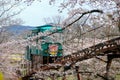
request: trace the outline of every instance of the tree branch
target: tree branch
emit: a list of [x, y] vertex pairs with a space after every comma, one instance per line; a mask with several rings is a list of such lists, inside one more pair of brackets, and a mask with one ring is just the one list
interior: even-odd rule
[[[3, 11], [0, 15], [0, 17], [4, 15], [5, 13], [9, 11], [17, 5], [19, 3], [15, 3], [8, 8], [9, 9], [3, 10]], [[4, 7], [4, 6], [3, 5], [3, 7]]]
[[[79, 17], [71, 23], [62, 28], [61, 30], [64, 30], [76, 22], [81, 19], [84, 15], [97, 12], [98, 13], [103, 13], [103, 11], [101, 10], [92, 10], [90, 11], [89, 11], [82, 13], [80, 17]], [[55, 33], [59, 32], [59, 30], [56, 30], [56, 31], [46, 35], [47, 36], [49, 36]], [[40, 36], [40, 38], [41, 38], [41, 37]]]
[[91, 13], [98, 12], [99, 13], [103, 13], [103, 11], [99, 10], [93, 10], [86, 12], [82, 13], [82, 15], [76, 19], [76, 20], [71, 23], [67, 25], [65, 25], [67, 26], [61, 29], [63, 30], [68, 27], [70, 26], [79, 20], [85, 15]]

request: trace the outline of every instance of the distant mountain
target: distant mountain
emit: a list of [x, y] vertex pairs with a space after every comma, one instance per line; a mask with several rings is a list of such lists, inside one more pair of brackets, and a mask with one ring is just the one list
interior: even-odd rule
[[27, 31], [35, 28], [33, 27], [35, 26], [28, 26], [18, 25], [14, 25], [7, 28], [8, 31], [13, 33], [14, 34], [19, 34], [25, 32], [23, 31]]

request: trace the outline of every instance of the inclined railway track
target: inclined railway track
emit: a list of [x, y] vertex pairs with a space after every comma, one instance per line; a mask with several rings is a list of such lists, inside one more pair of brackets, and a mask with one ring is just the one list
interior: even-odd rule
[[[56, 60], [54, 64], [58, 64], [65, 65], [67, 63], [69, 63], [71, 66], [80, 61], [81, 61], [92, 58], [98, 56], [102, 56], [111, 54], [115, 54], [120, 55], [120, 37], [118, 37], [113, 39], [97, 44], [98, 45], [94, 45], [88, 48], [82, 49], [84, 50], [79, 50], [71, 54], [58, 59], [59, 60]], [[39, 69], [42, 70], [57, 69], [57, 67], [56, 66], [52, 66], [48, 64], [47, 66], [43, 66]], [[59, 65], [58, 67], [60, 67]]]
[[[64, 66], [68, 63], [70, 64], [69, 67], [73, 66], [74, 64], [80, 61], [81, 61], [92, 58], [98, 56], [103, 56], [107, 55], [116, 54], [118, 58], [119, 55], [120, 57], [120, 37], [118, 37], [113, 39], [97, 44], [92, 46], [84, 49], [83, 50], [79, 50], [69, 55], [65, 56], [61, 58], [60, 58], [53, 63], [52, 64], [54, 65], [48, 64], [40, 66], [39, 70], [32, 70], [32, 72], [28, 72], [30, 73], [26, 75], [21, 79], [24, 80], [29, 77], [33, 74], [37, 73], [38, 71], [42, 71], [54, 69], [55, 70], [60, 70], [58, 69]], [[110, 65], [108, 64], [107, 69], [107, 71]]]

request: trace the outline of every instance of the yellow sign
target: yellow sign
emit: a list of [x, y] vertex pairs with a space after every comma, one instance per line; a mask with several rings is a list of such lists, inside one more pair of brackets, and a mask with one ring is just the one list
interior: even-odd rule
[[4, 80], [4, 76], [2, 72], [0, 72], [0, 80]]
[[51, 51], [50, 54], [52, 55], [56, 55], [57, 52], [55, 51]]

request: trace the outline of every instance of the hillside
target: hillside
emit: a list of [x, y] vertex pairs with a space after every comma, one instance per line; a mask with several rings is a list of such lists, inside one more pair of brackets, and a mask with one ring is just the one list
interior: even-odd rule
[[18, 25], [14, 25], [7, 28], [8, 31], [13, 33], [14, 34], [20, 34], [24, 32], [25, 31], [26, 31], [30, 30], [34, 28], [34, 26], [30, 26]]

